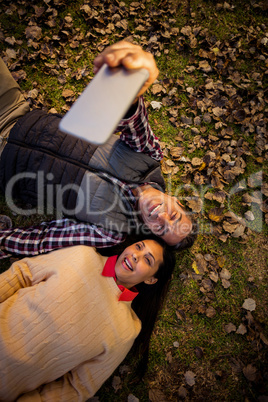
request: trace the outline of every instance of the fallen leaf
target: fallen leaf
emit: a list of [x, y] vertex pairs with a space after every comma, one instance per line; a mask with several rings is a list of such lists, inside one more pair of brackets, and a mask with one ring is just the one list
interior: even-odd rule
[[150, 105], [151, 105], [153, 109], [159, 110], [161, 108], [162, 104], [162, 102], [152, 101], [151, 101]]
[[112, 386], [114, 389], [116, 393], [119, 389], [123, 388], [122, 387], [121, 378], [118, 376], [114, 376], [112, 380]]
[[235, 224], [225, 221], [223, 223], [223, 228], [226, 232], [231, 233], [235, 232], [236, 228], [238, 227], [238, 223], [235, 223]]
[[216, 314], [216, 310], [211, 306], [209, 306], [206, 311], [206, 316], [209, 318], [213, 318]]
[[193, 166], [198, 166], [202, 165], [203, 161], [202, 159], [196, 157], [191, 160], [193, 161], [191, 161]]
[[186, 316], [184, 311], [182, 310], [176, 310], [176, 315], [179, 320], [184, 321], [186, 320]]
[[229, 323], [225, 325], [224, 328], [227, 333], [235, 332], [236, 330], [236, 326], [234, 324], [230, 323]]
[[[224, 256], [221, 256], [217, 258], [217, 261], [220, 268], [224, 268], [223, 267], [225, 264], [226, 260]], [[225, 278], [228, 279], [230, 278]]]
[[75, 95], [74, 91], [69, 89], [64, 89], [62, 93], [62, 96], [65, 98], [71, 97], [71, 96]]
[[225, 268], [223, 268], [220, 273], [221, 280], [222, 279], [224, 279], [229, 280], [231, 277], [231, 273]]
[[247, 379], [248, 380], [252, 382], [255, 381], [256, 377], [257, 370], [256, 367], [255, 367], [251, 364], [247, 365], [247, 366], [243, 368], [243, 371], [242, 369], [244, 375]]
[[233, 231], [231, 235], [236, 238], [241, 236], [243, 235], [245, 230], [245, 226], [241, 224], [239, 225], [238, 225], [234, 231]]
[[224, 279], [221, 279], [222, 285], [225, 289], [229, 288], [231, 285], [231, 284], [228, 280]]
[[27, 39], [33, 39], [40, 40], [42, 36], [42, 29], [39, 27], [34, 25], [26, 28], [25, 33]]
[[184, 376], [185, 378], [186, 383], [190, 386], [192, 387], [195, 383], [195, 379], [196, 375], [191, 371], [187, 371]]
[[223, 218], [223, 208], [213, 208], [208, 212], [208, 216], [211, 221], [217, 222], [221, 222]]
[[181, 385], [178, 391], [178, 394], [179, 398], [185, 399], [187, 396], [187, 392], [186, 388], [185, 388], [182, 386]]
[[156, 388], [151, 388], [153, 389], [149, 389], [149, 400], [152, 402], [167, 402], [167, 399], [164, 393], [160, 390]]
[[262, 332], [260, 334], [260, 338], [267, 347], [268, 345], [268, 340]]
[[8, 58], [12, 59], [16, 59], [17, 55], [16, 51], [13, 49], [7, 49], [6, 52], [6, 56], [7, 54]]
[[217, 283], [219, 278], [219, 276], [217, 272], [210, 272], [209, 275], [210, 279], [214, 282]]
[[203, 204], [201, 198], [192, 198], [186, 197], [186, 201], [189, 208], [193, 210], [192, 211], [197, 213], [201, 212]]
[[195, 353], [197, 357], [197, 358], [201, 359], [202, 358], [204, 354], [203, 349], [199, 347], [195, 347]]
[[209, 61], [203, 60], [199, 62], [199, 67], [203, 72], [207, 73], [212, 71], [212, 69], [208, 62]]
[[245, 325], [244, 324], [240, 324], [236, 332], [238, 334], [245, 335], [243, 334], [247, 333], [247, 329]]
[[139, 399], [132, 394], [129, 394], [127, 400], [127, 402], [139, 402]]
[[242, 369], [242, 363], [238, 360], [232, 357], [230, 359], [230, 363], [232, 370], [235, 374], [237, 374], [241, 373]]
[[256, 308], [256, 304], [255, 300], [251, 298], [247, 298], [247, 300], [246, 298], [242, 306], [242, 308], [243, 308], [249, 311], [254, 311]]

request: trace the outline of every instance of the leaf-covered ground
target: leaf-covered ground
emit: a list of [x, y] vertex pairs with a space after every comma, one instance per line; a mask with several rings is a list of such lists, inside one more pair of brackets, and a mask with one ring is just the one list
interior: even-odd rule
[[[145, 98], [152, 127], [161, 141], [165, 156], [162, 166], [168, 190], [179, 197], [199, 220], [200, 232], [196, 243], [190, 250], [180, 254], [166, 305], [152, 339], [149, 372], [140, 384], [133, 383], [132, 358], [128, 358], [98, 393], [93, 400], [110, 401], [249, 401], [268, 401], [267, 348], [268, 344], [267, 321], [267, 254], [268, 193], [267, 176], [268, 142], [267, 129], [267, 79], [268, 63], [267, 2], [255, 0], [241, 1], [183, 0], [145, 1], [139, 2], [108, 0], [84, 0], [0, 1], [0, 46], [1, 54], [32, 107], [40, 107], [52, 112], [65, 113], [93, 76], [92, 59], [106, 46], [121, 39], [135, 41], [154, 54], [161, 73]], [[0, 212], [10, 216], [14, 225], [25, 226], [51, 217], [36, 215], [26, 217], [12, 213], [1, 194]], [[3, 270], [8, 266], [9, 262], [2, 263]]]

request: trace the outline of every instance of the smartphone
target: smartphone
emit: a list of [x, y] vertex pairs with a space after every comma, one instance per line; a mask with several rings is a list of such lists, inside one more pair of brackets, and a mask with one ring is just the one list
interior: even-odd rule
[[59, 126], [60, 130], [95, 144], [101, 144], [105, 143], [115, 130], [119, 123], [126, 113], [143, 85], [149, 77], [149, 73], [147, 69], [128, 70], [123, 67], [110, 68], [107, 64], [104, 64], [63, 118], [61, 120]]

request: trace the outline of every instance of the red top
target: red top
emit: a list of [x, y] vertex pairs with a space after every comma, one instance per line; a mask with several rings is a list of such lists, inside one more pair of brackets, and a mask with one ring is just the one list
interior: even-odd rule
[[[106, 262], [102, 272], [102, 275], [108, 277], [112, 277], [116, 280], [115, 269], [115, 265], [118, 257], [116, 254], [115, 256], [109, 257]], [[121, 301], [131, 301], [138, 295], [138, 291], [132, 291], [128, 289], [121, 285], [117, 285], [118, 287], [121, 291], [122, 292], [118, 300]]]

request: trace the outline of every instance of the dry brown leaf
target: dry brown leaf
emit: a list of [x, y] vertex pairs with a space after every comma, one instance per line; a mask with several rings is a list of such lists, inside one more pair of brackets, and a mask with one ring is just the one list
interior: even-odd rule
[[172, 158], [177, 159], [175, 158], [180, 158], [183, 153], [185, 148], [183, 147], [179, 147], [179, 146], [177, 147], [171, 147], [170, 151], [170, 155], [171, 153]]
[[195, 373], [189, 370], [189, 371], [186, 372], [184, 376], [185, 380], [187, 384], [188, 385], [192, 387], [195, 383], [195, 377], [196, 377]]
[[238, 334], [245, 335], [243, 334], [247, 333], [247, 329], [245, 325], [244, 324], [240, 324], [236, 332]]
[[231, 273], [225, 268], [224, 267], [220, 273], [221, 280], [222, 279], [224, 279], [229, 280], [231, 277]]
[[236, 330], [236, 326], [234, 324], [230, 323], [229, 323], [225, 325], [224, 328], [227, 333], [235, 332]]
[[192, 162], [193, 167], [194, 166], [198, 166], [202, 165], [203, 161], [201, 158], [194, 157], [191, 162]]
[[151, 402], [167, 402], [167, 399], [165, 395], [160, 389], [156, 388], [152, 388], [150, 389], [149, 390], [149, 398]]
[[187, 388], [185, 388], [182, 386], [181, 385], [178, 391], [178, 394], [179, 398], [185, 399], [187, 397], [187, 393], [188, 393], [186, 389]]
[[206, 311], [206, 316], [209, 318], [213, 318], [216, 314], [217, 313], [215, 309], [211, 306], [209, 306]]
[[231, 285], [231, 283], [227, 280], [223, 278], [222, 280], [221, 278], [222, 285], [225, 289], [229, 288]]
[[35, 25], [33, 26], [28, 26], [25, 30], [25, 34], [27, 39], [31, 39], [40, 40], [42, 36], [42, 29], [39, 27]]
[[186, 201], [188, 206], [193, 212], [197, 213], [201, 212], [203, 204], [201, 198], [196, 198], [192, 199], [188, 197], [186, 197]]
[[212, 281], [216, 283], [218, 282], [219, 278], [219, 276], [217, 272], [213, 272], [213, 271], [209, 273], [209, 276]]
[[235, 224], [227, 222], [228, 221], [224, 221], [223, 224], [223, 228], [226, 232], [231, 233], [233, 233], [236, 229], [238, 227], [238, 223]]
[[236, 238], [241, 236], [243, 235], [245, 230], [245, 226], [241, 224], [239, 225], [238, 225], [236, 229], [233, 231], [231, 235]]
[[243, 368], [243, 373], [244, 375], [247, 379], [248, 380], [252, 382], [255, 381], [257, 373], [257, 369], [252, 364], [248, 364], [247, 366]]
[[68, 89], [64, 89], [62, 93], [62, 95], [64, 98], [68, 98], [74, 96], [75, 94], [73, 90]]
[[246, 298], [242, 306], [242, 308], [243, 308], [249, 311], [254, 311], [256, 308], [256, 304], [255, 300], [251, 298], [247, 298], [247, 300]]
[[112, 387], [114, 388], [115, 392], [122, 388], [121, 378], [118, 376], [114, 376], [112, 380]]
[[208, 73], [212, 71], [212, 69], [208, 62], [209, 61], [203, 60], [199, 62], [199, 70], [200, 68], [203, 72]]

